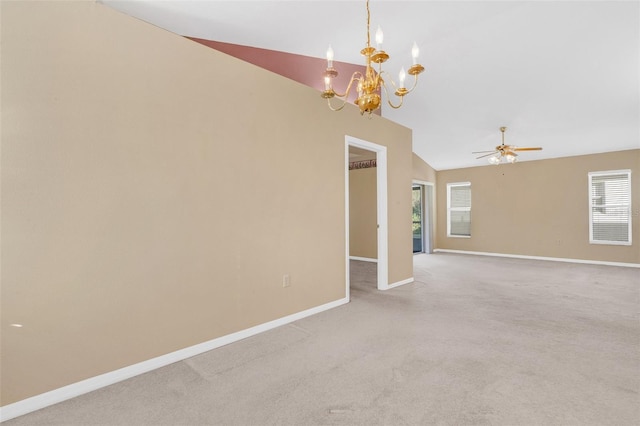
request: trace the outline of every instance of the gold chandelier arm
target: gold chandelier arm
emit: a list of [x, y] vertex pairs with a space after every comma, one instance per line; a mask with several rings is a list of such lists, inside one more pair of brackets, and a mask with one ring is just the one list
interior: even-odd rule
[[[416, 74], [413, 76], [414, 80], [413, 84], [410, 89], [408, 89], [404, 88], [404, 92], [403, 96], [411, 92], [416, 88], [418, 81], [418, 75]], [[392, 78], [388, 78], [391, 82], [394, 89], [394, 90], [398, 90], [398, 89], [395, 83]], [[385, 71], [382, 71], [378, 74], [381, 75], [389, 76], [389, 73]], [[387, 90], [385, 86], [385, 91]]]
[[400, 97], [400, 103], [397, 105], [395, 105], [392, 103], [390, 98], [387, 98], [387, 101], [390, 106], [395, 109], [397, 109], [401, 107], [402, 106], [404, 97], [402, 97], [404, 96]]
[[409, 93], [413, 91], [416, 87], [418, 82], [418, 74], [415, 74], [414, 76], [414, 80], [413, 84], [411, 88], [407, 90], [407, 93]]
[[346, 92], [344, 94], [340, 94], [334, 91], [335, 97], [342, 98], [346, 98], [348, 94], [350, 89], [350, 84], [347, 88]]
[[363, 79], [362, 75], [359, 71], [355, 71], [352, 76], [344, 94], [340, 94], [334, 91], [336, 97], [341, 98], [347, 98], [349, 94], [353, 84], [356, 81]]
[[[404, 96], [399, 96], [400, 100], [400, 104], [394, 105], [391, 101], [391, 97], [388, 90], [387, 86], [384, 80], [385, 79], [380, 78], [381, 84], [384, 89], [388, 104], [392, 107], [392, 108], [397, 109], [401, 107], [403, 103]], [[392, 84], [395, 86], [395, 85], [392, 80]]]
[[396, 85], [393, 79], [387, 71], [383, 70], [380, 69], [378, 73], [378, 77], [382, 86], [384, 87], [385, 93], [389, 94], [386, 85], [386, 81], [390, 81], [394, 91], [398, 89], [397, 88]]
[[339, 107], [335, 108], [332, 106], [331, 102], [331, 98], [328, 98], [327, 101], [328, 106], [330, 110], [335, 111], [339, 111], [343, 109], [347, 102], [346, 99], [342, 99], [342, 103]]

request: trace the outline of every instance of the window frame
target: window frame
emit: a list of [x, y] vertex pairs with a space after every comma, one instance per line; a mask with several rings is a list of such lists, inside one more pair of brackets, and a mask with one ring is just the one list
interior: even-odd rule
[[[452, 183], [447, 183], [447, 237], [454, 238], [471, 238], [471, 209], [472, 205], [471, 198], [471, 182], [454, 182]], [[451, 211], [469, 211], [469, 235], [463, 235], [451, 234]], [[470, 194], [470, 198], [469, 207], [451, 207], [451, 188], [456, 187], [465, 187], [469, 187]]]
[[[588, 173], [588, 200], [589, 222], [589, 244], [608, 245], [617, 245], [632, 246], [632, 224], [633, 220], [631, 212], [632, 206], [631, 173], [631, 169], [626, 169], [622, 170], [598, 171]], [[594, 217], [593, 215], [595, 206], [600, 212], [604, 212], [608, 205], [606, 203], [606, 191], [602, 196], [596, 197], [593, 196], [593, 178], [601, 176], [613, 176], [615, 175], [626, 175], [628, 183], [628, 196], [627, 215], [628, 237], [628, 241], [594, 240]], [[595, 204], [594, 203], [595, 198], [602, 198], [605, 197], [605, 203]], [[618, 203], [614, 205], [621, 205]], [[622, 206], [625, 207], [624, 203]]]

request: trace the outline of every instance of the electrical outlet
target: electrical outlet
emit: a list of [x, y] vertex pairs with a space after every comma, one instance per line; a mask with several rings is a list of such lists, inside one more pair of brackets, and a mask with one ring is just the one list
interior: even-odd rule
[[291, 284], [290, 279], [290, 275], [286, 274], [283, 276], [283, 280], [282, 285], [284, 287], [289, 287]]

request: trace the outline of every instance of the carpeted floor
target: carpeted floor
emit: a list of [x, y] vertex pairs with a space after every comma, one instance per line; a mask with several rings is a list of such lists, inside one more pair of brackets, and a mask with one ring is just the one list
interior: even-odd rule
[[37, 425], [622, 425], [640, 425], [640, 330], [638, 269], [439, 253], [414, 256], [414, 283], [383, 292], [375, 290], [375, 263], [353, 262], [351, 303], [51, 407], [6, 422], [2, 426]]

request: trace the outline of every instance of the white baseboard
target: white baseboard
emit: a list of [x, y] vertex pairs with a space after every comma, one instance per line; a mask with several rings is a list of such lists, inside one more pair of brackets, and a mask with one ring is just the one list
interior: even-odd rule
[[373, 258], [369, 258], [354, 256], [349, 256], [349, 259], [352, 260], [360, 261], [377, 263], [378, 261], [377, 259]]
[[0, 408], [0, 423], [8, 420], [87, 393], [130, 378], [229, 344], [295, 321], [339, 306], [349, 302], [349, 298], [343, 298], [329, 303], [259, 325], [186, 348], [107, 373], [84, 380], [38, 395], [4, 406]]
[[382, 290], [387, 290], [400, 286], [414, 282], [414, 278], [412, 277], [405, 280], [400, 281], [390, 284], [385, 288]]
[[536, 260], [554, 261], [571, 263], [592, 264], [598, 265], [617, 266], [625, 267], [640, 268], [640, 264], [634, 263], [613, 262], [565, 258], [547, 257], [522, 255], [480, 252], [443, 249], [434, 249], [434, 252], [465, 254], [476, 255], [513, 258]]

